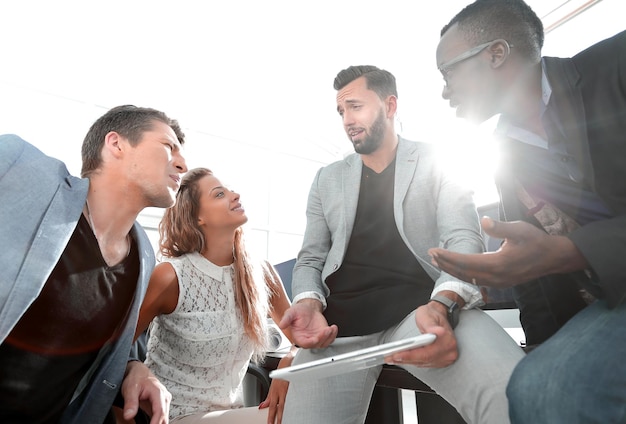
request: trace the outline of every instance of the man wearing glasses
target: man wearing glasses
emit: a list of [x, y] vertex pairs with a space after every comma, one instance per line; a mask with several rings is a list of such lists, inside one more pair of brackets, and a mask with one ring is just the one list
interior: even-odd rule
[[490, 236], [506, 240], [498, 252], [487, 255], [463, 255], [440, 249], [429, 250], [437, 267], [463, 280], [491, 287], [513, 286], [529, 344], [542, 343], [518, 365], [507, 388], [512, 423], [626, 422], [626, 275], [626, 31], [598, 43], [571, 58], [540, 57], [544, 36], [542, 22], [522, 0], [478, 0], [461, 11], [443, 28], [436, 56], [445, 84], [442, 95], [456, 110], [457, 116], [479, 123], [499, 114], [497, 130], [501, 161], [496, 177], [501, 203], [501, 217], [506, 223], [483, 218], [483, 227]]

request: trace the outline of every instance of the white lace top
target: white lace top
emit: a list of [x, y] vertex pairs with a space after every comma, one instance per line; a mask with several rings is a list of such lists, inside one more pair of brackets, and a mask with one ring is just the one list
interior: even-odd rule
[[173, 265], [178, 278], [180, 291], [178, 304], [173, 313], [159, 316], [152, 321], [148, 343], [146, 364], [172, 394], [170, 413], [171, 418], [192, 413], [238, 408], [243, 406], [242, 382], [253, 351], [253, 344], [244, 331], [240, 312], [235, 305], [234, 282], [234, 266], [219, 267], [213, 264], [197, 252], [166, 260]]

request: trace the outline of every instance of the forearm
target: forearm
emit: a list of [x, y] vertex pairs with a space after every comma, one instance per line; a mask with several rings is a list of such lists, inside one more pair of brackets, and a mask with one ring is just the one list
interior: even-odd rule
[[[439, 247], [444, 248], [449, 251], [466, 254], [482, 253], [484, 249], [484, 244], [480, 229], [480, 224], [471, 192], [450, 179], [444, 175], [442, 181], [437, 199], [437, 227], [439, 235]], [[441, 271], [435, 282], [435, 286], [431, 296], [443, 295], [455, 300], [460, 307], [471, 308], [482, 305], [483, 301], [480, 289], [469, 281], [464, 281], [443, 271]]]
[[469, 254], [474, 253], [482, 253], [484, 249], [484, 241], [481, 231], [479, 219], [472, 191], [464, 187], [444, 173], [443, 179], [437, 199], [437, 226], [440, 236], [440, 247], [456, 252]]
[[552, 254], [548, 256], [554, 259], [546, 262], [548, 268], [546, 274], [568, 273], [587, 269], [589, 264], [585, 257], [573, 242], [568, 238], [564, 236], [551, 236], [549, 239], [552, 245], [549, 250]]

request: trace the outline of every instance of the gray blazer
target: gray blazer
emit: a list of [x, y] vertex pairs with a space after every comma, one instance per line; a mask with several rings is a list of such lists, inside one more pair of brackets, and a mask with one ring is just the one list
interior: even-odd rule
[[[85, 203], [90, 181], [71, 176], [62, 162], [48, 156], [15, 135], [1, 135], [0, 141], [0, 244], [5, 249], [0, 257], [0, 342], [4, 340], [29, 306], [37, 297], [65, 248], [78, 222]], [[122, 381], [132, 343], [139, 311], [155, 261], [154, 253], [147, 235], [139, 224], [135, 223], [131, 233], [138, 245], [140, 253], [140, 273], [132, 306], [122, 334], [111, 346], [81, 394], [68, 408], [62, 418], [61, 423], [101, 423], [110, 409]]]
[[[472, 197], [472, 192], [459, 186], [450, 179], [442, 168], [432, 144], [412, 142], [399, 138], [396, 161], [394, 197], [394, 214], [397, 227], [403, 240], [422, 266], [435, 282], [434, 286], [449, 281], [461, 281], [432, 266], [427, 250], [436, 246], [463, 253], [481, 253], [484, 248], [476, 209]], [[294, 267], [292, 288], [294, 297], [303, 292], [313, 291], [327, 297], [330, 292], [325, 282], [326, 278], [341, 266], [353, 228], [359, 195], [362, 166], [361, 156], [355, 153], [342, 160], [331, 164], [319, 170], [310, 189], [307, 208], [307, 223], [303, 244]], [[477, 292], [477, 287], [463, 282], [471, 292]]]

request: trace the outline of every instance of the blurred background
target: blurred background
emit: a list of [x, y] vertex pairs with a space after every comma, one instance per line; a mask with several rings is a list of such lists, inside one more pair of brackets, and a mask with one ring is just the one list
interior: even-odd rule
[[[448, 168], [474, 189], [477, 206], [498, 201], [490, 176], [495, 159], [490, 138], [490, 122], [476, 128], [454, 117], [454, 111], [441, 99], [442, 81], [434, 60], [440, 30], [469, 0], [424, 1], [396, 0], [320, 0], [310, 3], [281, 0], [198, 1], [194, 0], [113, 0], [98, 2], [71, 0], [24, 0], [0, 3], [0, 54], [0, 133], [14, 133], [67, 163], [70, 173], [80, 173], [80, 144], [91, 123], [110, 108], [122, 104], [154, 107], [179, 120], [187, 136], [185, 154], [189, 167], [209, 166], [226, 185], [239, 192], [250, 221], [246, 226], [247, 241], [255, 253], [275, 264], [296, 256], [304, 233], [306, 200], [312, 179], [320, 167], [341, 158], [352, 150], [336, 111], [333, 80], [338, 71], [351, 65], [370, 64], [389, 70], [397, 77], [399, 94], [398, 131], [406, 138], [434, 143], [458, 159]], [[547, 32], [544, 55], [568, 56], [624, 29], [625, 0], [529, 0], [529, 4], [542, 19]], [[156, 227], [163, 211], [150, 208], [139, 217], [157, 246]]]

